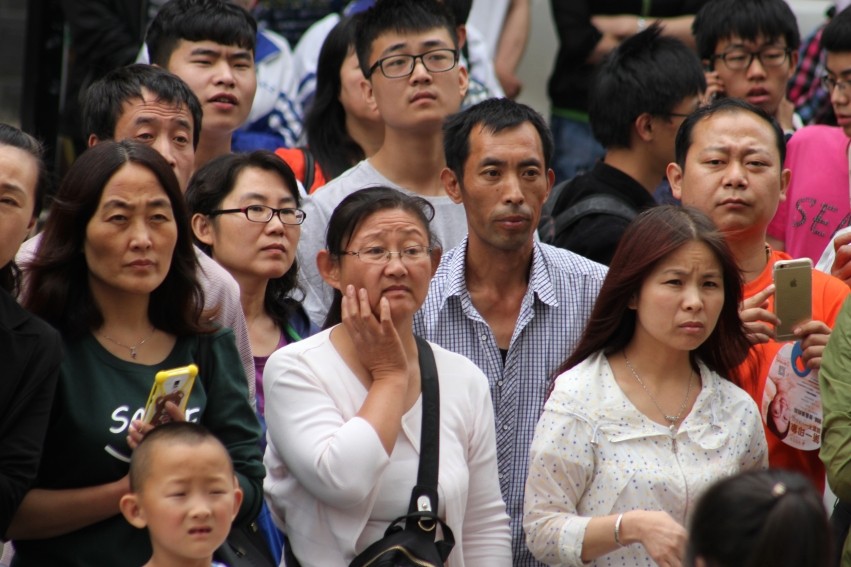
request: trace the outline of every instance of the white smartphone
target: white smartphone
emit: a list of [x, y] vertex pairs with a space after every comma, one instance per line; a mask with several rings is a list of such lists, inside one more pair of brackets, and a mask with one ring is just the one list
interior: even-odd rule
[[775, 314], [781, 320], [775, 331], [776, 341], [786, 341], [794, 339], [793, 329], [800, 324], [812, 319], [812, 261], [808, 258], [777, 261], [773, 269], [773, 277], [776, 288], [774, 304]]

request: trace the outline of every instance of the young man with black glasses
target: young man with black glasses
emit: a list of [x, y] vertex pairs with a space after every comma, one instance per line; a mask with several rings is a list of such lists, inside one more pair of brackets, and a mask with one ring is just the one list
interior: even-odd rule
[[361, 162], [306, 199], [304, 206], [306, 216], [298, 251], [303, 286], [306, 295], [303, 305], [314, 323], [323, 324], [332, 298], [332, 290], [322, 279], [316, 267], [316, 254], [323, 246], [327, 222], [336, 205], [349, 193], [370, 186], [387, 186], [424, 197], [435, 207], [435, 216], [431, 227], [445, 249], [456, 246], [466, 234], [467, 227], [463, 206], [455, 203], [446, 195], [440, 180], [441, 170], [445, 167], [441, 128], [446, 117], [458, 111], [467, 89], [467, 71], [459, 66], [456, 27], [452, 16], [441, 3], [431, 0], [378, 0], [374, 6], [362, 14], [358, 29], [356, 47], [359, 63], [366, 79], [362, 86], [365, 99], [377, 107], [385, 123], [384, 143], [375, 155]]
[[795, 15], [784, 0], [713, 0], [702, 7], [695, 17], [692, 28], [695, 37], [698, 53], [705, 66], [707, 81], [707, 98], [725, 96], [742, 99], [760, 108], [776, 119], [786, 134], [790, 133], [802, 125], [794, 113], [794, 106], [786, 97], [787, 84], [797, 66], [800, 41]]

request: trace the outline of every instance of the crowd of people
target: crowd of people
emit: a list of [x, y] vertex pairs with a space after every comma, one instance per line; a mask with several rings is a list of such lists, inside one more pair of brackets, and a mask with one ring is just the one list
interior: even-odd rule
[[[86, 147], [59, 182], [43, 212], [50, 184], [41, 142], [16, 127], [0, 124], [0, 350], [6, 362], [0, 385], [0, 532], [11, 566], [241, 567], [225, 550], [233, 536], [252, 532], [270, 565], [316, 567], [356, 566], [411, 505], [439, 520], [428, 529], [447, 567], [569, 565], [694, 567], [851, 565], [850, 380], [851, 248], [848, 147], [851, 133], [851, 9], [838, 9], [817, 33], [819, 77], [837, 125], [803, 124], [808, 100], [788, 98], [787, 83], [799, 84], [799, 32], [785, 0], [553, 1], [560, 47], [550, 84], [551, 120], [512, 99], [522, 86], [514, 75], [524, 2], [502, 2], [505, 39], [484, 38], [468, 22], [472, 0], [354, 0], [305, 26], [295, 47], [251, 16], [256, 2], [173, 0], [151, 4], [151, 21], [135, 49], [143, 61], [100, 71], [81, 92], [79, 114]], [[792, 323], [793, 338], [778, 337], [776, 270], [801, 257], [819, 269], [805, 271], [810, 316]], [[163, 425], [144, 419], [158, 372], [193, 367], [194, 385], [162, 401]], [[434, 489], [422, 484], [427, 457], [439, 472]], [[822, 500], [827, 482], [838, 498], [830, 518]], [[437, 457], [425, 425], [437, 417]]]

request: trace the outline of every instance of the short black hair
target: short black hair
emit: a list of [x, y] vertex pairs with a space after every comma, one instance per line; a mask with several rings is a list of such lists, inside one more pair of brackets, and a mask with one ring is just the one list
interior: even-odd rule
[[677, 133], [675, 144], [675, 161], [684, 172], [688, 152], [693, 142], [692, 133], [696, 124], [717, 114], [726, 113], [750, 113], [761, 119], [770, 125], [774, 134], [777, 148], [779, 153], [779, 167], [782, 169], [786, 153], [786, 142], [784, 133], [775, 119], [763, 110], [743, 100], [729, 97], [725, 97], [716, 100], [709, 104], [698, 109], [684, 120]]
[[197, 42], [202, 41], [211, 41], [221, 45], [240, 47], [255, 52], [257, 26], [253, 17], [241, 7], [225, 0], [169, 0], [159, 11], [148, 27], [145, 40], [151, 62], [162, 67], [167, 67], [172, 54], [181, 40]]
[[114, 139], [116, 125], [124, 111], [123, 105], [130, 100], [143, 100], [143, 88], [155, 96], [157, 102], [187, 107], [193, 119], [193, 147], [197, 149], [200, 137], [203, 113], [199, 99], [185, 82], [163, 68], [145, 64], [133, 64], [128, 66], [114, 69], [92, 84], [86, 91], [81, 100], [85, 138], [94, 133], [100, 141]]
[[820, 42], [822, 48], [829, 52], [851, 52], [851, 8], [846, 8], [835, 15], [828, 23], [823, 30]]
[[700, 95], [706, 88], [706, 80], [700, 61], [691, 49], [676, 38], [661, 36], [662, 28], [655, 23], [647, 29], [630, 37], [614, 50], [599, 68], [591, 90], [589, 109], [590, 122], [595, 138], [606, 148], [630, 148], [630, 132], [636, 119], [642, 114], [647, 113], [653, 116], [666, 116], [686, 97]]
[[528, 122], [534, 126], [538, 133], [541, 141], [545, 168], [549, 169], [553, 157], [554, 149], [553, 137], [543, 117], [529, 106], [504, 98], [493, 98], [481, 102], [449, 117], [443, 125], [443, 142], [446, 164], [459, 180], [463, 180], [463, 170], [470, 151], [470, 136], [473, 128], [477, 127], [481, 130], [492, 133], [498, 133], [503, 130], [516, 127]]
[[695, 16], [692, 26], [692, 31], [696, 41], [698, 55], [703, 59], [710, 59], [715, 53], [715, 49], [720, 41], [736, 36], [744, 40], [755, 41], [760, 35], [770, 42], [783, 37], [788, 48], [797, 50], [800, 45], [800, 36], [795, 15], [784, 0], [713, 0], [704, 4]]
[[363, 12], [358, 23], [356, 37], [356, 51], [361, 69], [366, 78], [370, 79], [370, 59], [373, 43], [378, 37], [387, 32], [405, 33], [421, 33], [437, 28], [444, 28], [449, 34], [457, 51], [457, 34], [454, 17], [444, 4], [435, 0], [377, 0], [372, 8]]
[[454, 17], [456, 25], [458, 26], [466, 24], [473, 4], [473, 0], [442, 0]]

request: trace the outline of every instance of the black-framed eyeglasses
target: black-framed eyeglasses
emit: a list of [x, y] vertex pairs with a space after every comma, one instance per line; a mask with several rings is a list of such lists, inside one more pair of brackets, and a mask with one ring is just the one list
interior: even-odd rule
[[303, 223], [306, 217], [306, 213], [303, 210], [295, 208], [275, 208], [263, 205], [252, 205], [242, 208], [214, 210], [207, 215], [211, 217], [224, 214], [239, 213], [243, 213], [248, 221], [259, 223], [268, 223], [276, 215], [283, 224], [290, 225], [299, 225]]
[[414, 72], [417, 58], [421, 61], [426, 70], [433, 73], [445, 72], [454, 68], [458, 61], [458, 53], [455, 49], [442, 48], [433, 50], [417, 55], [402, 54], [389, 56], [381, 59], [371, 66], [367, 78], [371, 77], [379, 67], [386, 78], [401, 78], [409, 76]]
[[403, 262], [414, 262], [422, 260], [429, 257], [433, 249], [423, 245], [415, 245], [406, 247], [399, 251], [391, 251], [382, 247], [366, 247], [356, 251], [344, 251], [340, 253], [344, 255], [356, 256], [361, 261], [368, 264], [374, 264], [383, 265], [389, 263], [393, 255], [398, 255]]
[[730, 71], [738, 71], [748, 69], [755, 58], [759, 59], [761, 65], [766, 68], [777, 68], [782, 66], [790, 56], [792, 50], [789, 48], [773, 47], [769, 47], [758, 51], [749, 51], [741, 49], [736, 49], [712, 56], [712, 60], [721, 60]]
[[830, 77], [828, 74], [821, 77], [821, 83], [828, 93], [832, 93], [835, 88], [839, 88], [840, 93], [847, 94], [849, 86], [851, 86], [851, 81], [843, 79]]

